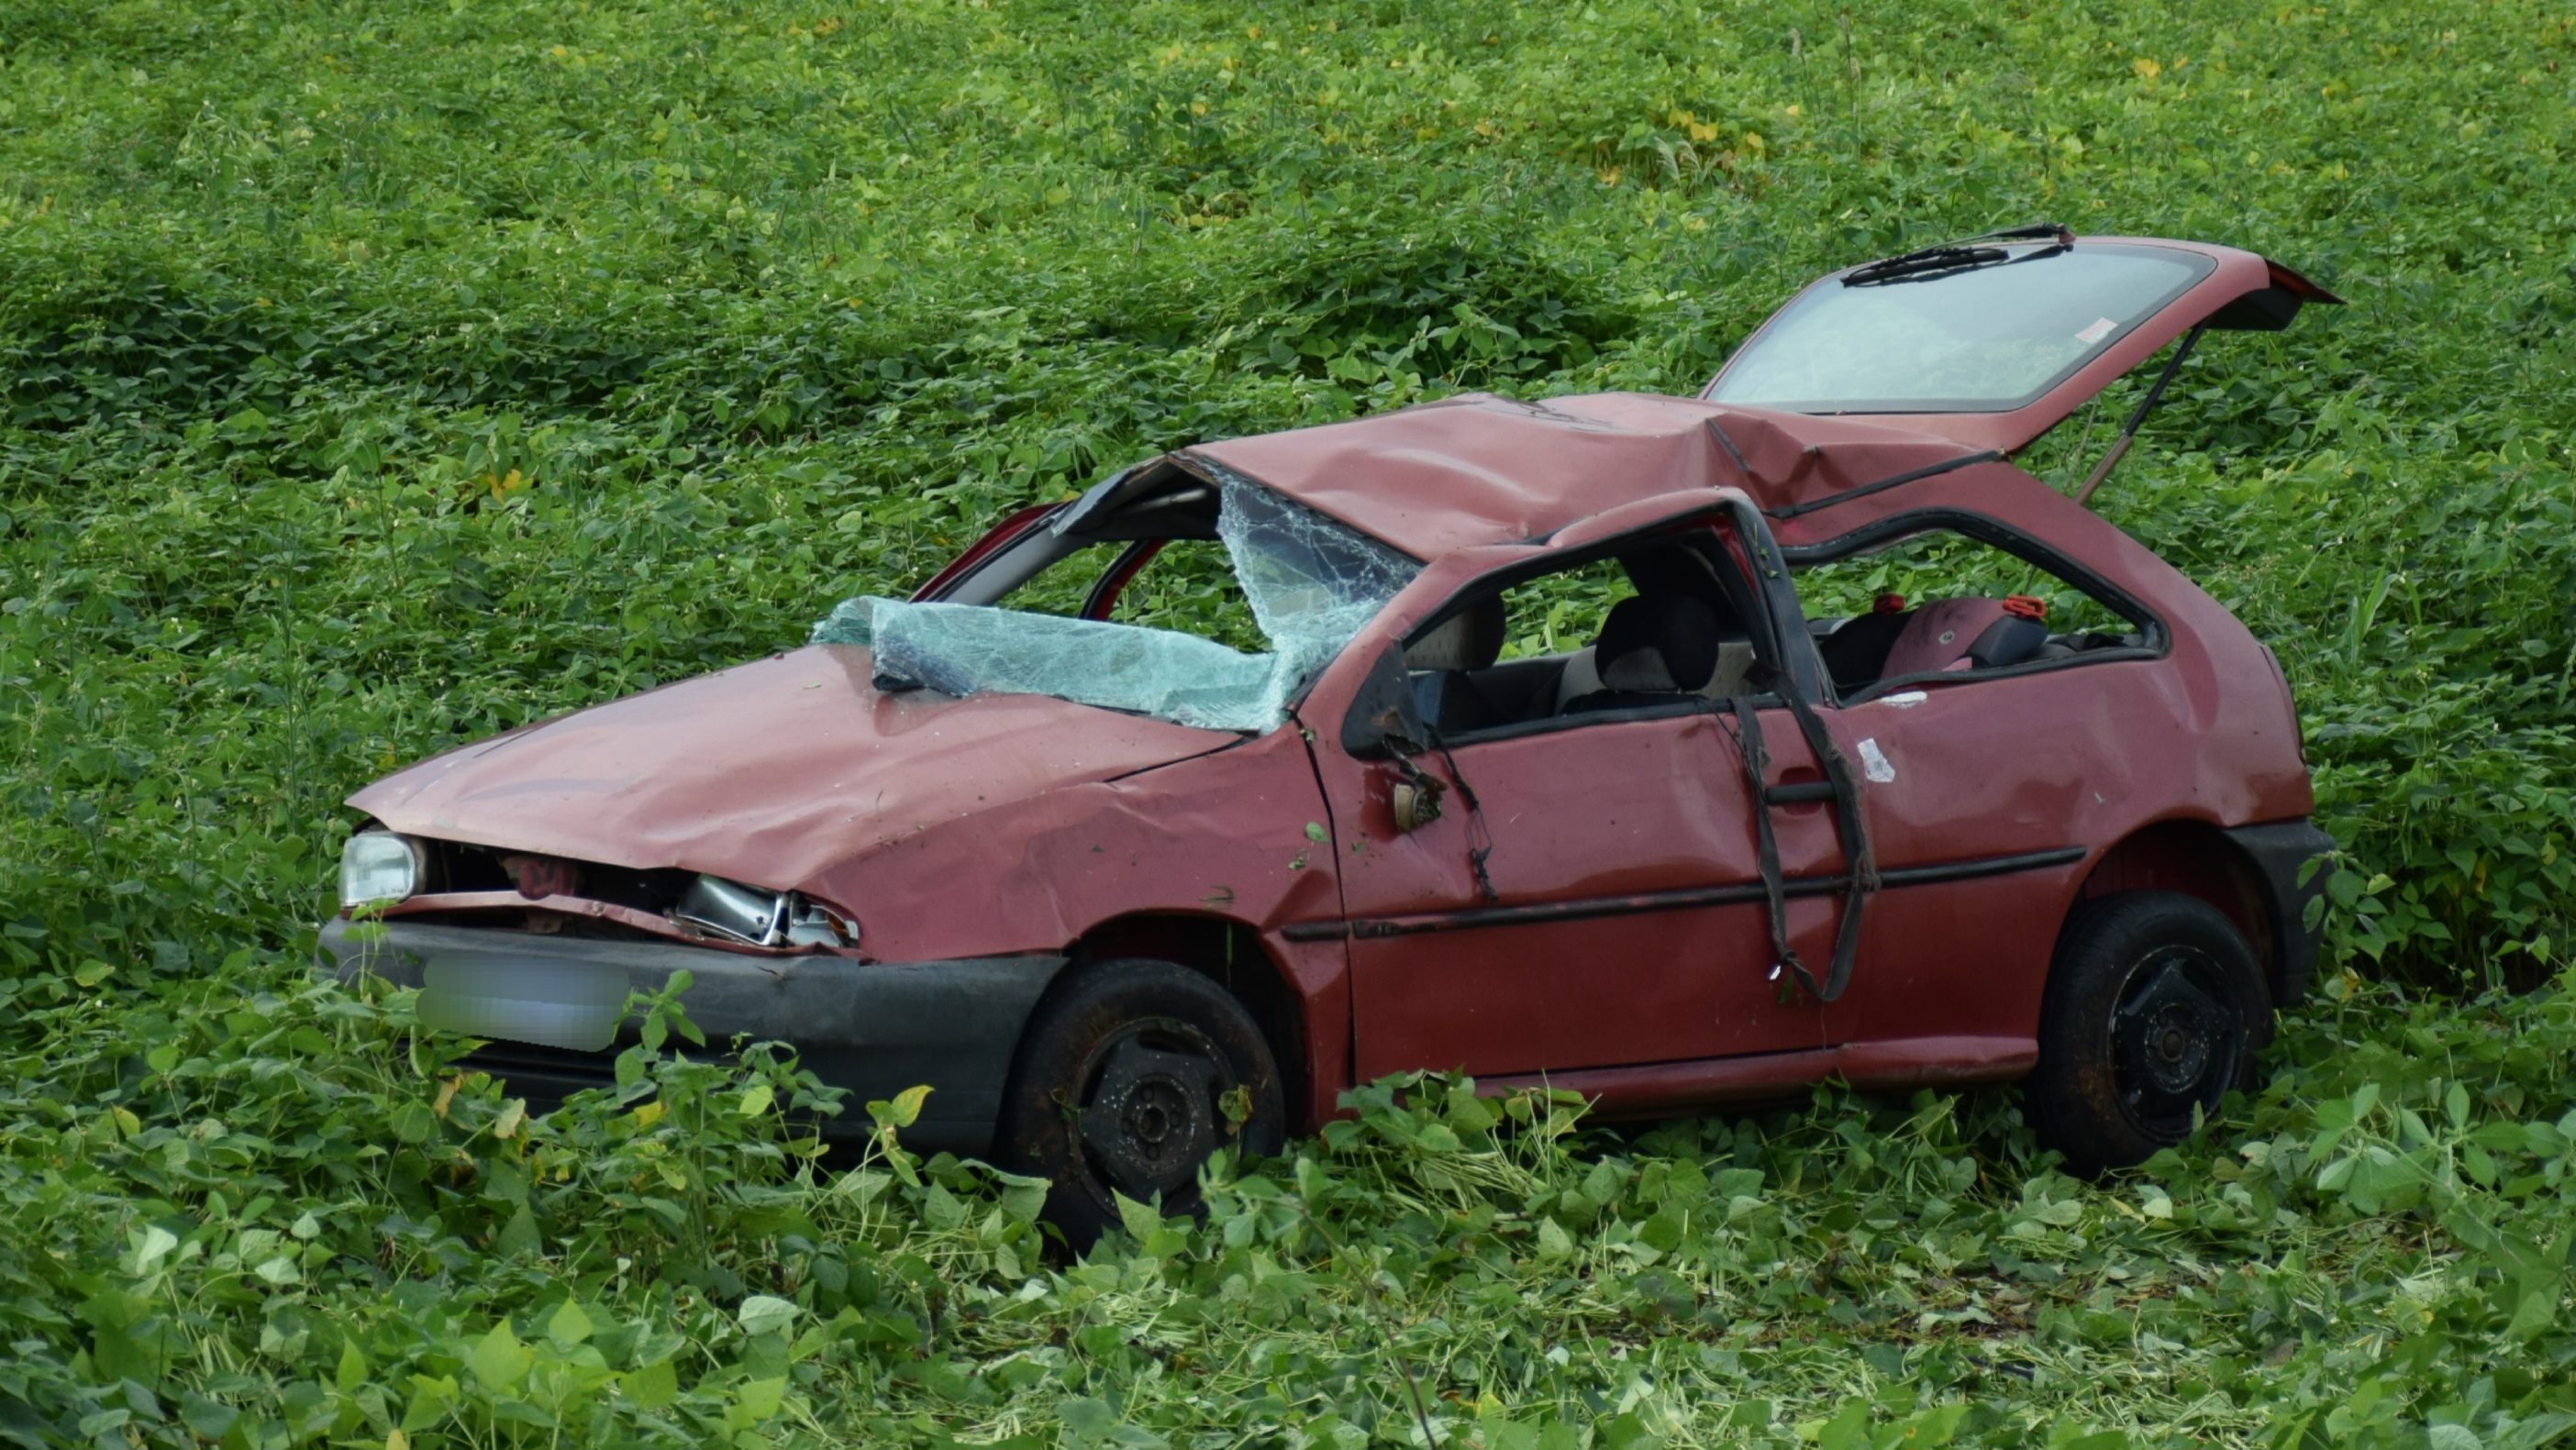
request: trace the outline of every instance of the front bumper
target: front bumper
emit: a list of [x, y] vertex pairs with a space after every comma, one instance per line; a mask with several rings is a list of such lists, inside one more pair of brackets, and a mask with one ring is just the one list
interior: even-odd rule
[[[934, 1089], [905, 1141], [922, 1151], [988, 1152], [1010, 1064], [1029, 1013], [1066, 959], [1060, 956], [1022, 956], [898, 964], [863, 964], [831, 955], [756, 956], [688, 945], [560, 937], [481, 928], [385, 923], [379, 940], [355, 940], [345, 919], [329, 922], [321, 932], [321, 960], [346, 982], [368, 972], [399, 986], [419, 987], [429, 958], [520, 962], [536, 957], [569, 970], [614, 969], [637, 991], [659, 991], [673, 972], [686, 968], [694, 979], [681, 1004], [714, 1045], [739, 1035], [790, 1043], [819, 1079], [852, 1094], [831, 1131], [854, 1134], [870, 1127], [861, 1105], [924, 1083]], [[615, 1051], [636, 1036], [632, 1019], [619, 1030], [620, 1043], [597, 1053], [496, 1041], [474, 1059], [536, 1101], [559, 1101], [574, 1090], [611, 1084]]]

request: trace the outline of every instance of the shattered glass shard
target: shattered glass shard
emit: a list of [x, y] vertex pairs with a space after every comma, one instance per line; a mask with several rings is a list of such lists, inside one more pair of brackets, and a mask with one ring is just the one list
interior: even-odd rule
[[878, 596], [861, 596], [838, 602], [826, 617], [814, 626], [809, 635], [808, 644], [870, 646], [873, 638], [872, 623], [875, 605], [890, 602]]
[[1249, 480], [1214, 469], [1222, 486], [1218, 530], [1257, 623], [1273, 650], [1253, 656], [1177, 631], [964, 604], [904, 602], [870, 596], [842, 602], [812, 632], [812, 643], [870, 645], [880, 685], [928, 687], [946, 694], [1033, 693], [1155, 717], [1198, 728], [1261, 733], [1282, 723], [1287, 705], [1420, 569], [1408, 558]]
[[1261, 730], [1277, 723], [1275, 705], [1268, 704], [1274, 657], [1246, 655], [1207, 640], [1176, 632], [975, 605], [871, 600], [872, 620], [876, 677], [881, 687], [925, 687], [958, 697], [978, 693], [1032, 693], [1155, 716], [1204, 729]]
[[1222, 506], [1217, 527], [1259, 628], [1274, 648], [1274, 696], [1268, 708], [1274, 725], [1281, 711], [1420, 571], [1421, 564], [1269, 489], [1210, 465], [1222, 483]]

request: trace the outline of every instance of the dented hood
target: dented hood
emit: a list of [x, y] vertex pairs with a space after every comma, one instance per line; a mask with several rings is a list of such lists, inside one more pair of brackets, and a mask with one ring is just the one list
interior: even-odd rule
[[826, 869], [884, 843], [1012, 800], [1131, 772], [1224, 747], [1241, 738], [1029, 695], [942, 696], [926, 690], [883, 695], [870, 684], [872, 662], [864, 647], [820, 646], [794, 651], [588, 709], [430, 759], [365, 788], [348, 803], [399, 832], [639, 869], [682, 868], [779, 889], [805, 886]]

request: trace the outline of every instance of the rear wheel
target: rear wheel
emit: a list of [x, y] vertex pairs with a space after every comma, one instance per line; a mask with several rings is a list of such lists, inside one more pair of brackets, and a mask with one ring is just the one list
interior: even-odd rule
[[1115, 1196], [1160, 1206], [1166, 1215], [1198, 1211], [1197, 1171], [1220, 1146], [1269, 1155], [1284, 1145], [1285, 1105], [1276, 1063], [1256, 1024], [1241, 1004], [1209, 977], [1171, 963], [1133, 958], [1100, 963], [1071, 974], [1047, 992], [1025, 1029], [998, 1125], [997, 1152], [1009, 1167], [1050, 1180], [1047, 1215], [1078, 1249], [1121, 1222]]
[[2130, 1166], [2188, 1135], [2197, 1115], [2213, 1113], [2227, 1090], [2249, 1083], [2255, 1052], [2268, 1037], [2272, 1004], [2253, 950], [2224, 914], [2198, 898], [2167, 892], [2134, 892], [2108, 896], [2082, 909], [2062, 938], [2043, 1001], [2038, 1064], [2024, 1086], [2025, 1110], [2043, 1145], [2056, 1149], [2081, 1173]]

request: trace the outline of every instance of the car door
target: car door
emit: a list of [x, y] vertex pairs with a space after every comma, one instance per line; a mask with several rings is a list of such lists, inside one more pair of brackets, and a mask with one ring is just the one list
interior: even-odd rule
[[[1343, 731], [1317, 731], [1316, 758], [1337, 823], [1350, 946], [1357, 1078], [1416, 1068], [1523, 1074], [1812, 1049], [1822, 1044], [1819, 1004], [1784, 980], [1769, 924], [1755, 811], [1733, 702], [1706, 694], [1474, 729], [1412, 758], [1361, 758]], [[1825, 808], [1801, 797], [1774, 813], [1775, 841], [1786, 875], [1829, 878], [1840, 868], [1839, 848]], [[1749, 706], [1771, 747], [1768, 782], [1791, 787], [1823, 778], [1789, 712], [1777, 700]], [[1829, 955], [1840, 909], [1830, 896], [1788, 901], [1792, 939], [1815, 961]], [[1440, 782], [1439, 816], [1406, 830], [1396, 808], [1418, 774]], [[1701, 524], [1703, 556], [1723, 558], [1716, 535]]]

